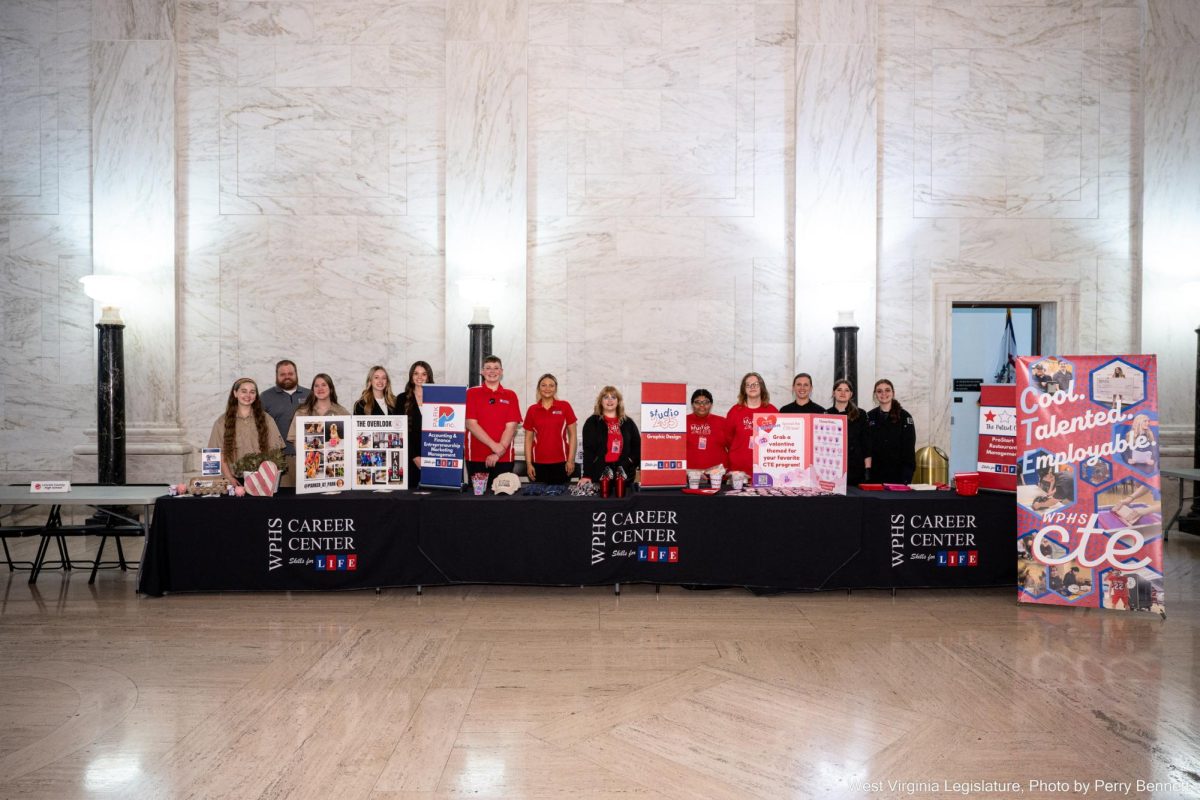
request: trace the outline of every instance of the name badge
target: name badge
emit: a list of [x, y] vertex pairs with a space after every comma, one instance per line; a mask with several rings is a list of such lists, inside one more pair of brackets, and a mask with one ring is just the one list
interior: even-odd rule
[[612, 453], [619, 454], [621, 451], [622, 442], [618, 440], [614, 440], [612, 446]]
[[701, 436], [698, 440], [698, 449], [705, 450], [707, 445], [707, 436]]

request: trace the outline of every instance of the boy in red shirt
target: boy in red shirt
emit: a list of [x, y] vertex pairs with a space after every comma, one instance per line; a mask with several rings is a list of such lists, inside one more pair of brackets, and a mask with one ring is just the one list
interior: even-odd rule
[[469, 388], [466, 397], [467, 467], [469, 476], [485, 471], [488, 475], [488, 490], [497, 475], [514, 470], [514, 452], [512, 444], [521, 421], [521, 414], [516, 393], [503, 387], [500, 382], [503, 375], [502, 360], [493, 354], [484, 358], [481, 374], [484, 380], [484, 385]]

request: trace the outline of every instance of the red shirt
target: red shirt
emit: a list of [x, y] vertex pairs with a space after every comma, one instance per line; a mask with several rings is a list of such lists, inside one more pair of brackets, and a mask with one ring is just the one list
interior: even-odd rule
[[[521, 423], [518, 399], [516, 393], [501, 386], [493, 391], [485, 385], [468, 388], [466, 399], [466, 418], [476, 420], [484, 430], [495, 442], [499, 443], [503, 435], [506, 424], [510, 422]], [[468, 431], [467, 440], [467, 461], [483, 461], [493, 452], [490, 448]], [[499, 460], [505, 462], [514, 461], [514, 452], [511, 442], [509, 447]]]
[[728, 466], [731, 471], [740, 471], [750, 475], [753, 470], [753, 457], [751, 447], [751, 438], [753, 415], [761, 413], [779, 413], [774, 405], [767, 403], [755, 408], [751, 408], [738, 404], [732, 406], [726, 416], [727, 428]]
[[570, 404], [565, 401], [555, 399], [548, 410], [540, 401], [528, 407], [523, 424], [525, 430], [534, 432], [531, 462], [545, 464], [558, 464], [574, 460], [574, 454], [567, 454], [568, 434], [567, 428], [578, 421]]
[[686, 416], [687, 436], [687, 448], [686, 455], [688, 469], [705, 469], [720, 464], [725, 465], [727, 457], [726, 444], [727, 434], [725, 417], [711, 413], [702, 418], [693, 413]]

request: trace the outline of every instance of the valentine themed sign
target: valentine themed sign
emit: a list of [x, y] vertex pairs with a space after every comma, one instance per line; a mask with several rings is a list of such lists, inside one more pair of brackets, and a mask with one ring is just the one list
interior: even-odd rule
[[758, 487], [804, 488], [831, 494], [845, 494], [847, 484], [846, 417], [841, 415], [785, 414], [754, 414], [752, 437], [753, 470], [752, 485]]

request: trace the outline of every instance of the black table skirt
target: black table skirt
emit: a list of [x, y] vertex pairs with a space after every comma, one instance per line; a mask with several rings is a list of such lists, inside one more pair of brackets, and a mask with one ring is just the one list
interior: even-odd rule
[[846, 497], [778, 498], [686, 495], [676, 491], [636, 493], [621, 500], [565, 497], [478, 497], [462, 494], [359, 493], [337, 496], [284, 494], [273, 498], [160, 498], [141, 567], [140, 590], [151, 595], [182, 591], [257, 590], [329, 590], [456, 584], [596, 585], [622, 583], [733, 585], [770, 590], [813, 590], [860, 588], [1015, 586], [1015, 504], [1012, 495], [989, 494], [963, 498], [947, 492], [874, 493], [853, 491]]

